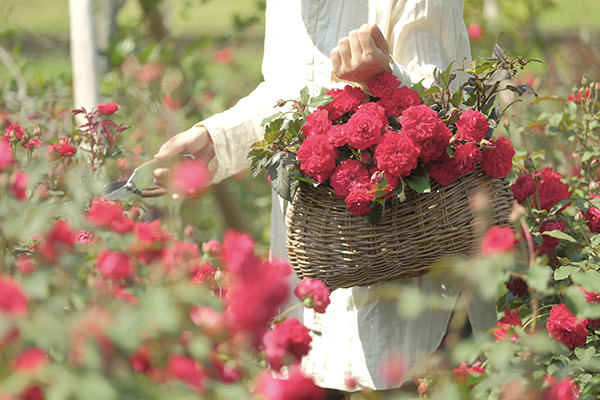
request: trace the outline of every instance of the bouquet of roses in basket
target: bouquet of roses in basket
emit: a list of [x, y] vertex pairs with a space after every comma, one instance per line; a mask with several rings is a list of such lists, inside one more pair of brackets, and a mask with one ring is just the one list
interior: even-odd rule
[[[426, 90], [419, 82], [411, 88], [404, 86], [392, 73], [384, 72], [367, 81], [367, 91], [357, 87], [347, 86], [341, 89], [332, 89], [310, 99], [307, 88], [303, 89], [299, 100], [280, 101], [278, 105], [288, 108], [264, 120], [265, 140], [255, 143], [249, 155], [255, 175], [266, 168], [275, 192], [290, 202], [300, 182], [316, 185], [328, 185], [334, 193], [345, 201], [348, 210], [356, 215], [380, 215], [386, 200], [395, 196], [403, 202], [407, 187], [419, 193], [426, 193], [432, 190], [431, 181], [446, 186], [464, 175], [479, 170], [493, 178], [506, 177], [511, 169], [514, 150], [508, 139], [493, 136], [494, 129], [503, 113], [495, 100], [499, 90], [511, 90], [519, 95], [533, 91], [529, 85], [501, 87], [501, 81], [509, 78], [529, 61], [519, 58], [510, 60], [497, 45], [492, 58], [475, 60], [470, 68], [452, 71], [451, 66], [444, 72], [436, 71], [434, 84]], [[450, 88], [457, 71], [462, 71], [466, 81], [453, 93]]]

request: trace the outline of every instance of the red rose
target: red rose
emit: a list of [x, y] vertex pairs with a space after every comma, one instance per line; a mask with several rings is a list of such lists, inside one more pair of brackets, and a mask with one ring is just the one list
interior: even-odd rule
[[525, 280], [524, 280], [520, 278], [514, 278], [509, 282], [505, 282], [505, 285], [508, 291], [514, 296], [519, 297], [527, 294], [529, 290], [529, 288]]
[[502, 137], [499, 137], [495, 142], [491, 141], [495, 146], [492, 148], [488, 148], [483, 151], [481, 163], [481, 170], [489, 176], [493, 178], [499, 178], [506, 177], [510, 172], [512, 168], [512, 160], [515, 152], [510, 142]]
[[151, 368], [150, 360], [149, 356], [150, 356], [149, 350], [147, 346], [140, 346], [137, 351], [129, 356], [129, 361], [134, 371], [140, 373], [144, 373], [148, 372]]
[[23, 132], [21, 127], [17, 124], [10, 124], [6, 129], [4, 135], [8, 140], [14, 139], [14, 141], [20, 141], [23, 137]]
[[346, 129], [345, 125], [332, 125], [328, 131], [327, 134], [331, 143], [336, 147], [340, 147], [348, 144], [348, 140], [346, 134]]
[[543, 232], [557, 230], [564, 232], [565, 228], [565, 223], [562, 221], [545, 221], [541, 224], [540, 228], [540, 232], [543, 240], [543, 242], [540, 248], [540, 252], [547, 253], [552, 250], [558, 246], [560, 239], [556, 238], [543, 234]]
[[439, 183], [440, 185], [445, 186], [449, 184], [459, 178], [459, 175], [457, 171], [456, 158], [450, 158], [447, 153], [444, 152], [440, 158], [432, 162], [426, 163], [426, 168], [428, 172], [430, 177]]
[[[512, 328], [510, 327], [519, 326], [523, 327], [522, 323], [519, 310], [512, 312], [509, 310], [505, 310], [505, 316], [500, 319], [497, 323], [498, 328], [495, 329], [493, 333], [497, 342], [507, 337], [508, 330]], [[517, 340], [518, 336], [515, 332], [510, 340], [514, 343]]]
[[400, 82], [395, 75], [387, 71], [385, 71], [378, 74], [371, 78], [367, 82], [367, 86], [371, 94], [376, 97], [381, 98], [386, 98], [391, 97], [394, 90], [400, 86]]
[[587, 323], [586, 319], [580, 320], [572, 314], [565, 304], [557, 304], [551, 308], [549, 317], [548, 317], [546, 326], [550, 337], [558, 340], [571, 349], [576, 347], [585, 345], [587, 336], [589, 332], [586, 328]]
[[107, 278], [115, 281], [131, 279], [135, 273], [136, 268], [134, 264], [127, 253], [108, 250], [104, 249], [99, 252], [97, 259], [96, 268]]
[[50, 144], [47, 148], [48, 152], [51, 153], [57, 154], [62, 157], [67, 157], [71, 156], [75, 154], [77, 150], [71, 143], [71, 138], [61, 137], [58, 144]]
[[321, 183], [327, 180], [335, 168], [337, 153], [336, 149], [329, 141], [327, 135], [314, 135], [306, 138], [300, 146], [297, 154], [297, 158], [300, 162], [300, 168], [303, 173], [316, 179]]
[[518, 177], [514, 184], [511, 185], [511, 190], [515, 199], [521, 204], [525, 202], [528, 198], [534, 195], [536, 188], [536, 184], [533, 178], [532, 174], [527, 174]]
[[266, 371], [256, 377], [256, 390], [259, 395], [269, 400], [325, 400], [326, 396], [326, 390], [315, 385], [312, 379], [303, 375], [299, 368], [292, 368], [289, 372], [287, 379], [278, 379], [273, 376], [271, 372]]
[[11, 176], [11, 180], [10, 191], [17, 199], [21, 200], [25, 200], [27, 197], [26, 189], [27, 189], [28, 176], [26, 173], [15, 170]]
[[543, 209], [550, 211], [554, 205], [563, 200], [571, 197], [568, 184], [564, 183], [560, 180], [562, 176], [560, 173], [552, 171], [549, 167], [541, 171], [542, 178], [537, 187], [537, 197], [539, 197], [539, 204], [535, 196], [534, 198], [535, 204], [538, 209]]
[[101, 198], [94, 198], [91, 203], [87, 213], [86, 218], [92, 225], [108, 228], [117, 233], [122, 233], [131, 232], [134, 226], [134, 222], [131, 219], [124, 215], [121, 205], [117, 202], [108, 201]]
[[458, 368], [453, 369], [453, 373], [455, 374], [455, 378], [457, 382], [464, 382], [469, 375], [473, 374], [478, 375], [485, 374], [485, 370], [479, 364], [475, 363], [471, 367], [467, 367], [465, 362], [462, 362]]
[[21, 274], [26, 275], [33, 273], [35, 270], [35, 265], [29, 255], [21, 254], [16, 259], [15, 267], [17, 271], [19, 271]]
[[188, 197], [195, 198], [200, 197], [204, 192], [206, 188], [211, 182], [211, 176], [206, 163], [200, 160], [193, 159], [189, 159], [179, 162], [173, 169], [171, 175], [172, 184], [175, 191]]
[[370, 204], [374, 197], [373, 193], [369, 193], [369, 188], [366, 186], [355, 186], [348, 194], [345, 199], [347, 210], [357, 216], [360, 216], [368, 214], [371, 211]]
[[13, 164], [13, 157], [11, 148], [7, 140], [5, 139], [0, 139], [0, 170], [6, 169], [8, 167]]
[[324, 109], [317, 109], [306, 117], [306, 120], [304, 124], [301, 129], [301, 131], [305, 137], [316, 135], [322, 135], [327, 133], [332, 124], [328, 116], [328, 112]]
[[328, 117], [330, 121], [334, 121], [348, 112], [357, 110], [360, 105], [367, 99], [366, 93], [360, 88], [347, 85], [342, 89], [332, 89], [326, 92], [326, 94], [333, 97], [333, 101], [326, 106], [320, 107], [328, 112]]
[[514, 231], [509, 227], [492, 226], [483, 238], [481, 251], [483, 255], [491, 255], [511, 251], [515, 249], [515, 238]]
[[74, 238], [75, 242], [84, 244], [88, 244], [92, 243], [94, 239], [94, 235], [90, 232], [82, 229], [83, 230], [79, 230], [75, 233]]
[[26, 313], [28, 308], [28, 299], [19, 284], [9, 277], [4, 277], [0, 276], [0, 314], [11, 315], [21, 315]]
[[[592, 291], [586, 292], [584, 288], [580, 287], [578, 287], [579, 290], [583, 292], [586, 298], [587, 303], [600, 303], [600, 295], [596, 292]], [[600, 327], [600, 319], [588, 319], [588, 322], [587, 327], [595, 329], [599, 327]]]
[[386, 115], [388, 118], [392, 116], [400, 116], [404, 115], [405, 110], [413, 106], [421, 105], [421, 100], [418, 92], [405, 86], [403, 86], [393, 90], [389, 96], [382, 97], [378, 103], [382, 105], [386, 111]]
[[220, 253], [221, 249], [221, 245], [218, 241], [214, 240], [210, 240], [208, 241], [203, 243], [202, 246], [202, 251], [203, 253], [207, 253], [215, 255]]
[[577, 384], [573, 382], [572, 378], [565, 378], [559, 381], [556, 380], [553, 376], [549, 376], [546, 380], [550, 386], [543, 392], [542, 400], [577, 400], [580, 396], [579, 392], [579, 388]]
[[41, 255], [48, 261], [54, 261], [58, 256], [61, 251], [71, 249], [74, 245], [75, 239], [75, 235], [68, 222], [64, 221], [58, 220], [47, 234], [43, 241], [39, 244], [38, 249]]
[[306, 307], [314, 309], [315, 312], [320, 313], [324, 313], [327, 307], [330, 303], [330, 291], [321, 280], [308, 278], [304, 278], [294, 290], [294, 294], [303, 302]]
[[158, 259], [161, 258], [163, 250], [165, 247], [167, 242], [171, 240], [171, 235], [164, 231], [159, 220], [155, 220], [151, 222], [137, 222], [134, 227], [134, 231], [139, 241], [133, 245], [133, 250], [142, 262], [149, 264]]
[[282, 366], [295, 364], [300, 362], [301, 358], [309, 352], [312, 339], [309, 334], [309, 330], [295, 318], [287, 318], [284, 322], [280, 323], [273, 329], [269, 331], [264, 335], [263, 340], [267, 360], [271, 368], [277, 371], [281, 369]]
[[461, 113], [459, 119], [456, 123], [457, 129], [457, 138], [464, 140], [471, 140], [477, 142], [486, 137], [486, 135], [489, 129], [489, 123], [484, 115], [479, 112], [478, 110], [468, 109]]
[[411, 172], [417, 166], [420, 150], [412, 140], [408, 136], [401, 133], [390, 131], [385, 134], [380, 144], [377, 145], [374, 155], [378, 169], [382, 170], [391, 175], [403, 177], [408, 176]]
[[36, 386], [30, 386], [25, 389], [19, 396], [19, 400], [45, 400], [45, 397], [43, 392], [39, 386], [35, 385]]
[[40, 147], [43, 143], [38, 139], [36, 138], [32, 138], [28, 140], [30, 141], [24, 141], [21, 143], [24, 148], [28, 148], [28, 149]]
[[381, 137], [383, 130], [387, 128], [388, 122], [383, 107], [375, 103], [371, 102], [362, 105], [350, 118], [345, 127], [345, 134], [349, 144], [359, 150], [363, 150], [377, 143]]
[[346, 159], [336, 167], [330, 178], [330, 184], [335, 193], [338, 197], [345, 198], [353, 187], [357, 185], [365, 185], [369, 183], [370, 177], [369, 171], [364, 167], [360, 161], [351, 159]]
[[452, 136], [452, 133], [446, 125], [440, 122], [436, 127], [431, 137], [424, 139], [419, 143], [415, 143], [420, 149], [420, 158], [426, 162], [436, 161], [446, 154], [446, 149]]
[[163, 250], [162, 255], [162, 264], [165, 269], [170, 271], [173, 270], [188, 270], [193, 266], [200, 265], [201, 257], [197, 244], [190, 242], [174, 241], [171, 245]]
[[117, 104], [113, 102], [108, 102], [110, 103], [100, 104], [97, 106], [97, 110], [100, 115], [109, 115], [114, 113], [119, 110], [118, 109], [118, 105]]
[[455, 156], [456, 162], [457, 174], [463, 175], [475, 170], [482, 158], [482, 154], [480, 150], [477, 145], [473, 142], [470, 141], [463, 144], [459, 144], [456, 148]]
[[47, 356], [45, 352], [38, 348], [30, 347], [22, 352], [21, 354], [14, 359], [12, 365], [14, 370], [19, 371], [26, 372], [30, 372], [34, 371], [40, 367], [47, 363]]
[[590, 206], [587, 211], [583, 214], [586, 221], [586, 224], [592, 233], [600, 233], [600, 209], [596, 208], [597, 207]]
[[415, 143], [419, 143], [424, 140], [428, 139], [433, 136], [436, 131], [438, 124], [442, 123], [435, 111], [426, 105], [417, 105], [406, 109], [399, 120], [402, 126], [402, 132], [410, 137]]
[[206, 374], [200, 363], [190, 357], [179, 355], [170, 355], [167, 361], [167, 371], [169, 375], [186, 383], [197, 390], [202, 390], [204, 386], [204, 381]]

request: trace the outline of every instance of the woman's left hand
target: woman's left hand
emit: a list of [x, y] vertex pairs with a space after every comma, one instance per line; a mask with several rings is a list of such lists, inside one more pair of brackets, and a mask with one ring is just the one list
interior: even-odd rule
[[390, 64], [389, 45], [377, 25], [371, 25], [365, 24], [358, 29], [351, 31], [348, 36], [339, 40], [338, 45], [331, 52], [331, 56], [333, 71], [336, 76], [343, 80], [364, 84], [372, 77], [383, 71], [390, 71]]

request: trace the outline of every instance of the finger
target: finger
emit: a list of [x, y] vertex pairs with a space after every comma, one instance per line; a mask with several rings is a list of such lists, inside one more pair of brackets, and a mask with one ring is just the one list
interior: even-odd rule
[[206, 146], [195, 154], [196, 158], [203, 161], [207, 162], [207, 163], [212, 160], [215, 156], [214, 147], [212, 146]]
[[342, 71], [346, 68], [351, 65], [351, 52], [350, 48], [349, 39], [346, 37], [341, 39], [338, 43], [338, 47], [339, 53], [341, 60], [340, 70], [342, 70]]
[[358, 39], [360, 42], [362, 50], [364, 55], [372, 55], [376, 51], [381, 51], [376, 45], [374, 40], [371, 34], [368, 26], [366, 26], [363, 30], [362, 27], [358, 33]]
[[380, 49], [387, 54], [389, 53], [389, 45], [383, 34], [379, 28], [376, 24], [374, 24], [370, 26], [370, 33], [373, 39], [376, 46]]
[[178, 134], [165, 142], [159, 149], [159, 151], [153, 156], [157, 160], [165, 160], [170, 158], [178, 154], [182, 153], [186, 151], [188, 142], [186, 137], [182, 134]]
[[339, 72], [341, 68], [342, 62], [341, 56], [339, 52], [339, 48], [337, 46], [331, 51], [330, 56], [332, 64], [332, 68], [334, 72], [338, 71]]
[[362, 57], [363, 51], [363, 47], [362, 49], [359, 37], [359, 30], [354, 30], [349, 33], [349, 44], [352, 58], [356, 61], [358, 57], [359, 58]]
[[165, 179], [167, 178], [170, 172], [171, 171], [167, 168], [156, 168], [155, 170], [154, 168], [153, 174], [154, 178], [159, 179], [157, 180]]

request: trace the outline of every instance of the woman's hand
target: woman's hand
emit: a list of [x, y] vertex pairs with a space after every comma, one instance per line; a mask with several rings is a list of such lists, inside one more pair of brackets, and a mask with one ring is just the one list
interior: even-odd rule
[[[161, 161], [166, 161], [184, 153], [193, 154], [196, 158], [208, 163], [214, 156], [214, 148], [212, 140], [207, 129], [203, 126], [199, 125], [191, 128], [174, 136], [165, 142], [154, 156], [154, 159]], [[168, 178], [170, 172], [169, 168], [162, 167], [157, 168], [153, 171], [154, 179], [154, 183], [158, 186], [168, 189], [170, 187]], [[170, 196], [175, 200], [179, 199], [179, 194], [175, 193]]]
[[350, 32], [348, 36], [339, 40], [338, 45], [331, 52], [332, 65], [334, 74], [340, 79], [361, 84], [365, 83], [372, 77], [381, 72], [390, 70], [390, 64], [389, 47], [387, 42], [382, 33], [376, 25], [371, 25], [365, 24], [358, 29]]

